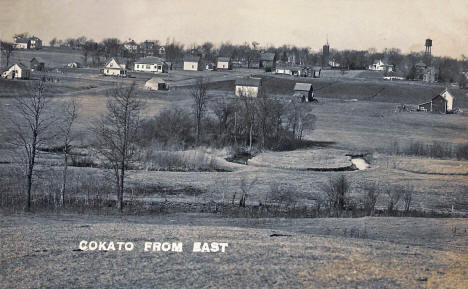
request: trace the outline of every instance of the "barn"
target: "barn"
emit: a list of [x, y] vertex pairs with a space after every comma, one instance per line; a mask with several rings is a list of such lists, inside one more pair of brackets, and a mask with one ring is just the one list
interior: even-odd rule
[[30, 71], [24, 64], [20, 63], [17, 63], [13, 65], [7, 70], [2, 73], [2, 78], [11, 79], [29, 79], [30, 77]]
[[111, 57], [106, 63], [103, 69], [102, 68], [102, 72], [104, 75], [115, 76], [120, 76], [124, 77], [127, 76], [126, 63], [126, 61], [120, 58], [116, 57]]
[[154, 77], [145, 82], [145, 89], [150, 90], [168, 90], [169, 88], [166, 82], [162, 79], [158, 77]]
[[157, 74], [160, 73], [167, 73], [169, 68], [166, 62], [162, 59], [158, 57], [145, 57], [135, 61], [134, 66], [134, 70], [137, 71], [148, 72]]
[[248, 78], [241, 78], [236, 80], [235, 85], [235, 94], [236, 96], [240, 96], [257, 97], [261, 91], [262, 86], [262, 82], [261, 78], [258, 78], [250, 77]]
[[303, 102], [310, 102], [314, 101], [314, 98], [313, 87], [311, 83], [296, 83], [294, 87], [294, 94], [293, 96], [298, 98]]
[[183, 57], [185, 58], [183, 59], [184, 63], [183, 70], [193, 71], [202, 70], [201, 59], [199, 56], [196, 56], [188, 55]]
[[270, 72], [274, 70], [276, 66], [276, 57], [275, 53], [267, 52], [261, 54], [260, 63], [260, 67], [265, 69], [266, 72]]
[[41, 58], [37, 57], [33, 57], [30, 62], [30, 67], [32, 71], [44, 71], [45, 69], [45, 63]]
[[217, 69], [232, 69], [231, 57], [218, 57], [217, 64]]
[[421, 111], [425, 111], [437, 113], [448, 113], [453, 111], [453, 107], [454, 97], [446, 88], [443, 92], [433, 97], [431, 101], [423, 103], [418, 105], [418, 110]]

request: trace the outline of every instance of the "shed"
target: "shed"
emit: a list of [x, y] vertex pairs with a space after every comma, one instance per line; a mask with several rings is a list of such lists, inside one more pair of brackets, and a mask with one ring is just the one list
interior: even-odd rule
[[45, 62], [39, 57], [33, 57], [30, 62], [30, 69], [33, 71], [44, 71], [45, 69]]
[[300, 98], [302, 102], [311, 102], [315, 100], [314, 98], [313, 87], [311, 83], [296, 83], [294, 87], [294, 96]]
[[421, 111], [426, 111], [438, 113], [448, 113], [453, 111], [453, 103], [455, 98], [454, 97], [446, 88], [443, 92], [435, 96], [431, 99], [431, 101], [423, 103], [418, 105], [418, 110]]
[[154, 77], [145, 82], [145, 89], [150, 90], [168, 90], [169, 88], [166, 81], [158, 77]]
[[29, 79], [30, 77], [30, 69], [27, 68], [24, 64], [20, 63], [16, 63], [12, 65], [12, 66], [2, 73], [2, 78], [13, 79]]
[[262, 79], [260, 78], [248, 77], [250, 78], [241, 78], [236, 80], [235, 85], [235, 95], [238, 96], [243, 96], [256, 97], [258, 96], [262, 86]]

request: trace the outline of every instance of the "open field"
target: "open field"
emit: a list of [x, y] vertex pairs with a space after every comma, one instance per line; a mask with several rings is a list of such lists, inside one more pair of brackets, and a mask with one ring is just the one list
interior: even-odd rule
[[[408, 184], [414, 187], [415, 193], [412, 207], [420, 210], [452, 211], [468, 212], [466, 169], [467, 161], [434, 161], [428, 158], [398, 157], [389, 155], [395, 142], [401, 145], [415, 141], [430, 143], [437, 141], [453, 144], [464, 144], [468, 138], [468, 116], [466, 112], [450, 115], [442, 115], [419, 112], [398, 111], [399, 103], [416, 104], [428, 99], [441, 90], [441, 86], [428, 86], [413, 82], [388, 82], [372, 79], [362, 80], [356, 73], [354, 78], [297, 79], [314, 83], [319, 104], [304, 104], [317, 118], [314, 130], [305, 131], [304, 138], [318, 142], [330, 142], [328, 149], [314, 148], [309, 151], [284, 152], [282, 160], [278, 161], [275, 153], [266, 152], [253, 159], [248, 166], [233, 165], [223, 160], [227, 155], [207, 155], [217, 159], [219, 167], [225, 168], [233, 172], [177, 172], [134, 170], [129, 172], [129, 184], [143, 184], [147, 186], [183, 187], [193, 187], [203, 192], [198, 196], [177, 195], [168, 197], [171, 201], [202, 202], [228, 200], [238, 191], [242, 179], [251, 180], [258, 178], [246, 202], [254, 205], [265, 200], [273, 182], [284, 184], [298, 192], [298, 203], [313, 204], [318, 195], [323, 194], [322, 187], [330, 177], [342, 172], [326, 172], [298, 171], [293, 168], [303, 169], [351, 164], [347, 154], [370, 154], [370, 169], [362, 171], [344, 172], [353, 183], [353, 196], [359, 199], [365, 193], [360, 189], [366, 182], [377, 181], [391, 185]], [[142, 115], [146, 118], [151, 118], [166, 108], [174, 106], [190, 109], [192, 104], [189, 87], [199, 77], [209, 78], [210, 98], [232, 97], [235, 78], [252, 73], [251, 69], [227, 72], [196, 72], [172, 71], [164, 77], [171, 81], [175, 90], [157, 92], [143, 90], [144, 81], [152, 75], [135, 73], [135, 78], [121, 79], [100, 76], [97, 69], [78, 69], [53, 75], [60, 78], [60, 82], [49, 84], [57, 104], [74, 97], [81, 104], [81, 115], [76, 124], [81, 135], [75, 144], [85, 149], [94, 140], [88, 128], [106, 109], [106, 91], [119, 81], [129, 82], [135, 80], [140, 89], [138, 93], [147, 105]], [[0, 117], [0, 140], [4, 146], [8, 111], [14, 100], [9, 97], [25, 91], [21, 89], [27, 81], [11, 81], [1, 80]], [[290, 95], [294, 81], [287, 77], [268, 76], [264, 80], [266, 90], [285, 99]], [[453, 90], [457, 96], [455, 106], [467, 107], [466, 90]], [[165, 198], [157, 190], [144, 197], [149, 200], [160, 200]], [[47, 164], [47, 157], [59, 165], [59, 155], [46, 154], [41, 164]], [[95, 172], [98, 176], [103, 174], [102, 170], [90, 168], [72, 168], [77, 171]], [[320, 152], [327, 152], [314, 159], [308, 160], [305, 155], [313, 156]], [[381, 198], [377, 203], [377, 207], [384, 207], [387, 199]], [[7, 154], [6, 150], [1, 150], [3, 160]]]
[[[124, 287], [153, 288], [163, 284], [165, 288], [200, 287], [245, 288], [352, 288], [463, 288], [468, 281], [468, 222], [464, 219], [363, 218], [357, 219], [304, 219], [294, 220], [262, 219], [228, 219], [188, 214], [173, 215], [145, 217], [111, 217], [67, 215], [57, 216], [3, 215], [0, 221], [2, 254], [0, 286], [5, 288], [68, 287], [71, 283], [75, 287], [90, 288], [99, 283], [100, 288], [120, 288]], [[131, 242], [135, 245], [133, 251], [79, 251], [80, 240], [115, 242]], [[158, 242], [183, 242], [183, 252], [144, 252], [145, 241]], [[204, 242], [228, 242], [226, 253], [192, 253], [192, 244], [197, 241]]]

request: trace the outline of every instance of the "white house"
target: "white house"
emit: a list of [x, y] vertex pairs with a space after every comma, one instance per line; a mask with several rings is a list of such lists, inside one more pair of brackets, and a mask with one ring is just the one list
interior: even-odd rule
[[121, 76], [123, 77], [127, 75], [126, 66], [126, 62], [122, 59], [115, 57], [111, 57], [106, 63], [103, 69], [102, 68], [102, 72], [104, 75], [117, 76]]
[[30, 39], [28, 38], [15, 38], [14, 48], [15, 47], [17, 49], [29, 49], [31, 44]]
[[393, 65], [388, 64], [384, 62], [380, 59], [379, 60], [375, 60], [373, 64], [369, 66], [369, 70], [376, 71], [381, 71], [392, 72], [393, 70]]
[[231, 57], [218, 57], [217, 64], [217, 69], [232, 69]]
[[257, 97], [260, 91], [261, 91], [262, 83], [261, 78], [256, 78], [250, 77], [248, 78], [241, 78], [236, 80], [235, 85], [235, 94], [236, 96], [240, 96]]
[[202, 70], [202, 68], [200, 58], [199, 56], [195, 56], [187, 55], [189, 56], [185, 56], [183, 60], [184, 61], [184, 65], [183, 69], [186, 70], [193, 71]]
[[145, 57], [135, 61], [134, 66], [134, 71], [148, 72], [157, 74], [160, 73], [167, 73], [168, 71], [168, 66], [161, 58], [155, 57]]
[[15, 63], [17, 64], [12, 65], [9, 69], [2, 73], [1, 77], [3, 78], [12, 79], [29, 79], [30, 77], [30, 71], [24, 64], [20, 63]]
[[305, 70], [302, 67], [285, 64], [277, 64], [275, 70], [275, 74], [282, 74], [296, 76], [301, 76], [305, 74]]

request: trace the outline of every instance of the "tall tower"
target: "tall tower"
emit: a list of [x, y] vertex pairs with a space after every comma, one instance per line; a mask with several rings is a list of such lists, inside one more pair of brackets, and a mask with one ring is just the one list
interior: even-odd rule
[[328, 35], [327, 37], [327, 42], [324, 46], [323, 44], [322, 63], [322, 67], [325, 67], [329, 65], [329, 49], [330, 47], [328, 41]]
[[425, 44], [425, 53], [424, 55], [425, 61], [428, 66], [431, 65], [432, 58], [431, 56], [432, 40], [430, 39], [426, 39]]

